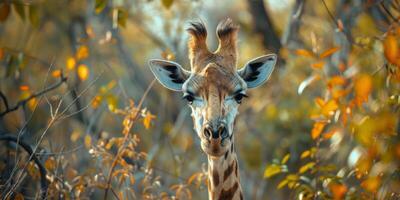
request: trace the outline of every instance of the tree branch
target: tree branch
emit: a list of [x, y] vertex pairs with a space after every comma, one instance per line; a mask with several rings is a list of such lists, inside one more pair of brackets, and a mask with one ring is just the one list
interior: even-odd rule
[[15, 136], [11, 135], [0, 135], [0, 141], [6, 141], [13, 142], [19, 145], [29, 154], [31, 159], [28, 161], [33, 160], [38, 167], [39, 169], [40, 175], [41, 193], [40, 195], [41, 199], [46, 199], [47, 197], [48, 181], [47, 183], [46, 175], [47, 173], [45, 168], [41, 161], [39, 160], [37, 156], [33, 154], [33, 151], [29, 144]]
[[254, 24], [254, 31], [259, 34], [262, 35], [263, 43], [264, 47], [271, 50], [275, 52], [278, 52], [281, 47], [280, 39], [274, 31], [274, 29], [271, 21], [267, 13], [265, 8], [264, 1], [262, 0], [248, 0], [248, 4], [251, 12]]
[[10, 108], [8, 105], [8, 103], [7, 99], [4, 95], [4, 94], [0, 92], [0, 95], [3, 100], [6, 106], [6, 110], [0, 113], [0, 118], [1, 118], [5, 115], [16, 110], [20, 107], [25, 105], [31, 100], [42, 95], [55, 89], [62, 85], [63, 83], [67, 81], [67, 77], [64, 77], [62, 73], [61, 74], [60, 81], [45, 89], [39, 92], [32, 94], [28, 97], [20, 101], [14, 106]]

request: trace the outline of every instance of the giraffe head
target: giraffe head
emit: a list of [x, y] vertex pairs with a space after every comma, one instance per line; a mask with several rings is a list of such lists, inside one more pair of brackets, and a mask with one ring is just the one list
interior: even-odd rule
[[238, 26], [234, 25], [229, 18], [219, 23], [217, 27], [217, 35], [219, 42], [218, 49], [214, 52], [210, 52], [207, 47], [206, 42], [207, 32], [205, 27], [201, 22], [192, 23], [187, 30], [191, 36], [188, 44], [189, 50], [189, 57], [191, 65], [191, 71], [184, 70], [178, 63], [169, 61], [154, 59], [149, 61], [149, 65], [151, 70], [159, 82], [164, 86], [169, 89], [183, 93], [183, 97], [192, 109], [192, 116], [194, 123], [194, 128], [201, 140], [201, 146], [204, 152], [210, 156], [215, 157], [219, 157], [225, 154], [229, 149], [233, 142], [233, 131], [235, 118], [238, 113], [238, 107], [247, 96], [246, 90], [262, 85], [270, 76], [276, 63], [277, 56], [273, 54], [263, 56], [250, 60], [242, 69], [236, 70], [237, 60], [237, 38]]

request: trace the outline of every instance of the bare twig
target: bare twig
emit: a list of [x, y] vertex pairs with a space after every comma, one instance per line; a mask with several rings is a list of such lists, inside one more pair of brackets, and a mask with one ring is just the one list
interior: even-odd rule
[[394, 16], [386, 7], [384, 4], [383, 0], [380, 4], [380, 5], [383, 9], [389, 16], [394, 22], [399, 23], [399, 20], [395, 17]]
[[[8, 102], [6, 105], [6, 110], [0, 113], [0, 118], [1, 118], [8, 113], [16, 110], [20, 107], [25, 105], [31, 100], [42, 95], [55, 89], [62, 85], [63, 83], [67, 81], [67, 77], [64, 77], [63, 74], [61, 74], [60, 81], [45, 89], [39, 92], [32, 94], [28, 97], [20, 101], [14, 106], [10, 108], [8, 105]], [[7, 102], [6, 97], [1, 93], [1, 96], [4, 102]]]
[[29, 144], [20, 139], [15, 136], [11, 135], [1, 135], [0, 137], [0, 141], [8, 141], [13, 142], [19, 145], [24, 149], [25, 149], [30, 156], [29, 161], [32, 160], [34, 161], [37, 166], [38, 166], [41, 179], [40, 178], [41, 188], [41, 193], [40, 195], [41, 199], [46, 199], [47, 195], [48, 183], [46, 177], [47, 172], [43, 164], [33, 152], [33, 151]]
[[329, 9], [325, 1], [326, 0], [321, 0], [327, 12], [334, 24], [335, 24], [336, 28], [340, 29], [343, 28], [343, 30], [340, 31], [345, 35], [345, 36], [347, 40], [350, 44], [358, 45], [358, 44], [353, 42], [353, 38], [352, 38], [350, 33], [345, 29], [344, 28], [339, 26], [338, 22], [334, 16]]

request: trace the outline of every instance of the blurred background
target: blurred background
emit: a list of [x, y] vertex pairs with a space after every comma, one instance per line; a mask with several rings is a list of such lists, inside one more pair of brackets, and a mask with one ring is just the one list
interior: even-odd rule
[[[245, 1], [179, 0], [0, 0], [0, 161], [0, 192], [3, 199], [34, 199], [46, 196], [51, 199], [207, 199], [207, 156], [200, 150], [199, 140], [194, 130], [189, 108], [179, 93], [169, 91], [156, 82], [147, 65], [148, 59], [161, 58], [178, 62], [188, 70], [187, 43], [189, 36], [185, 31], [190, 20], [201, 20], [206, 23], [208, 34], [207, 42], [211, 50], [215, 50], [218, 44], [214, 32], [219, 21], [229, 17], [240, 26], [238, 69], [251, 59], [272, 52], [279, 55], [279, 62], [270, 80], [260, 88], [249, 91], [249, 96], [240, 107], [235, 130], [235, 145], [239, 161], [242, 186], [246, 199], [400, 199], [400, 167], [399, 111], [400, 19], [400, 1], [378, 0], [249, 0]], [[16, 140], [26, 142], [27, 148], [16, 145]], [[28, 148], [35, 153], [26, 153]]]

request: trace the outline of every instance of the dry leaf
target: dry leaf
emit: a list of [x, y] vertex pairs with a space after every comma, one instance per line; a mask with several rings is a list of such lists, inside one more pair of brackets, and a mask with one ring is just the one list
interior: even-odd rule
[[331, 55], [341, 49], [339, 48], [341, 47], [334, 47], [332, 48], [327, 50], [320, 54], [320, 56], [319, 56], [321, 59], [327, 57]]
[[313, 52], [309, 51], [305, 49], [297, 49], [295, 52], [295, 54], [300, 56], [311, 57], [311, 58], [315, 56], [314, 55]]
[[77, 71], [79, 79], [83, 81], [87, 79], [89, 75], [89, 70], [87, 66], [83, 64], [80, 64], [78, 67]]

